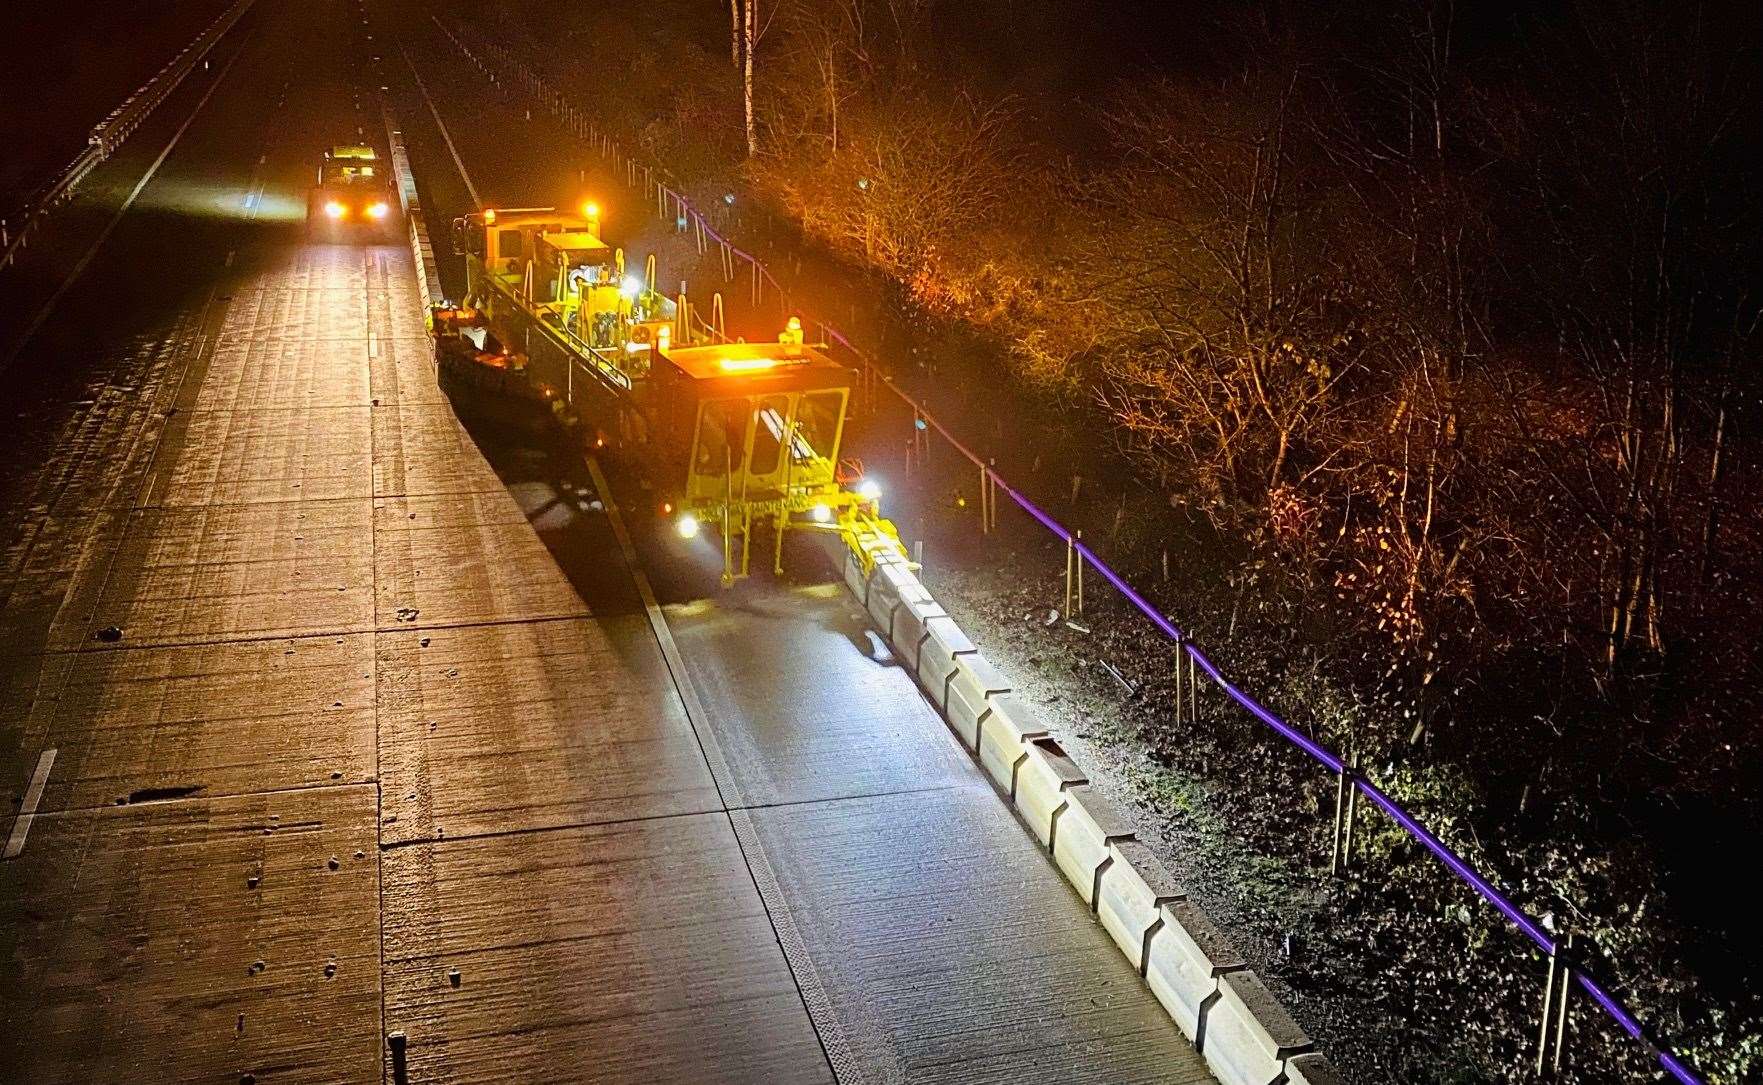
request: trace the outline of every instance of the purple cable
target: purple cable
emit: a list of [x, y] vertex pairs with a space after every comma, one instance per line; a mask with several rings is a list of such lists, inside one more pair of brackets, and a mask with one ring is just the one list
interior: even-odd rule
[[[1283, 720], [1225, 679], [1213, 661], [1087, 546], [1074, 538], [1072, 533], [988, 468], [989, 477], [1020, 507], [1052, 533], [1064, 539], [1139, 611], [1190, 655], [1197, 665], [1238, 704], [1337, 774], [1349, 771], [1342, 759]], [[1366, 778], [1353, 773], [1351, 782], [1367, 797], [1528, 936], [1541, 950], [1553, 956], [1557, 945], [1530, 916], [1488, 882], [1458, 854]], [[1573, 973], [1583, 989], [1632, 1037], [1651, 1048], [1662, 1066], [1684, 1085], [1701, 1085], [1700, 1081], [1675, 1055], [1652, 1044], [1635, 1017], [1583, 971]]]

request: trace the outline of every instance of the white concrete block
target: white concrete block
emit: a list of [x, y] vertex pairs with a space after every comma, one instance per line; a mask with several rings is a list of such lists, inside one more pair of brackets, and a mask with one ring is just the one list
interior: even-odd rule
[[911, 673], [917, 674], [922, 645], [928, 638], [927, 622], [933, 618], [947, 618], [946, 614], [941, 606], [933, 601], [917, 602], [903, 600], [894, 615], [895, 633], [894, 649], [896, 659]]
[[956, 672], [947, 682], [947, 701], [943, 707], [946, 720], [970, 749], [977, 748], [980, 721], [988, 710], [988, 695], [1007, 693], [1011, 687], [1007, 679], [978, 652], [960, 656]]
[[977, 648], [956, 625], [953, 618], [944, 618], [926, 620], [927, 639], [921, 644], [918, 659], [918, 679], [940, 711], [946, 711], [948, 681], [958, 668], [959, 657], [977, 653]]
[[1222, 976], [1218, 984], [1219, 998], [1205, 1014], [1201, 1052], [1221, 1085], [1268, 1085], [1281, 1079], [1288, 1059], [1308, 1051], [1314, 1045], [1253, 971], [1241, 970]]
[[888, 569], [878, 566], [870, 579], [867, 603], [867, 609], [872, 619], [891, 644], [891, 636], [894, 609], [900, 604], [898, 583], [887, 575]]
[[1101, 893], [1096, 905], [1097, 915], [1106, 930], [1141, 975], [1145, 974], [1150, 941], [1154, 928], [1162, 922], [1161, 905], [1185, 899], [1185, 893], [1150, 849], [1135, 840], [1127, 840], [1110, 845], [1111, 862], [1101, 881]]
[[1091, 909], [1097, 909], [1100, 881], [1107, 867], [1113, 863], [1112, 845], [1133, 840], [1135, 830], [1121, 812], [1100, 793], [1086, 784], [1066, 788], [1067, 806], [1055, 821], [1051, 844], [1054, 861]]
[[863, 570], [862, 563], [854, 552], [847, 548], [845, 552], [844, 574], [846, 584], [859, 604], [867, 609], [868, 577]]
[[1147, 984], [1190, 1041], [1198, 1037], [1203, 1009], [1217, 992], [1220, 977], [1246, 968], [1246, 962], [1197, 906], [1185, 899], [1160, 905], [1162, 923], [1152, 936], [1145, 975]]
[[1015, 806], [1032, 832], [1044, 847], [1052, 847], [1055, 820], [1068, 803], [1066, 790], [1088, 782], [1084, 774], [1052, 738], [1043, 737], [1030, 740], [1025, 747], [1026, 757], [1016, 771], [1013, 799]]
[[1318, 1051], [1295, 1056], [1287, 1060], [1284, 1068], [1288, 1085], [1347, 1085], [1347, 1079]]
[[995, 697], [980, 724], [978, 752], [982, 765], [997, 785], [1008, 795], [1013, 795], [1016, 766], [1027, 757], [1026, 742], [1047, 735], [1045, 725], [1022, 703]]

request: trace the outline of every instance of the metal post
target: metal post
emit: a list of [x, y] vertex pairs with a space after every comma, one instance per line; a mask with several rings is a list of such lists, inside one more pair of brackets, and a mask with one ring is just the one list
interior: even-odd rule
[[1075, 554], [1072, 536], [1067, 535], [1067, 544], [1064, 613], [1069, 617], [1072, 612], [1073, 594], [1073, 563]]
[[1183, 723], [1183, 703], [1184, 699], [1183, 680], [1183, 672], [1185, 664], [1181, 635], [1178, 633], [1176, 637], [1175, 700], [1175, 722], [1178, 727]]
[[988, 465], [990, 469], [987, 474], [988, 507], [991, 520], [991, 529], [995, 531], [997, 527], [997, 479], [995, 471], [995, 458], [991, 458]]
[[1198, 723], [1197, 705], [1198, 670], [1191, 647], [1187, 652], [1188, 660], [1189, 717], [1191, 723]]
[[979, 498], [982, 523], [982, 534], [990, 534], [990, 519], [988, 510], [987, 487], [988, 478], [986, 468], [982, 464], [979, 469]]
[[1573, 977], [1572, 961], [1574, 937], [1573, 932], [1566, 932], [1556, 943], [1549, 960], [1535, 1071], [1538, 1076], [1556, 1076], [1561, 1069], [1568, 1017], [1568, 1006]]
[[1336, 877], [1341, 876], [1350, 864], [1350, 844], [1348, 824], [1349, 820], [1349, 797], [1356, 789], [1353, 784], [1353, 770], [1349, 765], [1344, 765], [1337, 777], [1334, 820], [1331, 850], [1330, 875]]
[[[1074, 554], [1076, 558], [1076, 580], [1077, 594], [1076, 598], [1077, 612], [1081, 617], [1084, 610], [1084, 564], [1081, 553], [1075, 553], [1074, 549]], [[1081, 543], [1082, 537], [1082, 530], [1078, 529], [1076, 533], [1076, 540]]]

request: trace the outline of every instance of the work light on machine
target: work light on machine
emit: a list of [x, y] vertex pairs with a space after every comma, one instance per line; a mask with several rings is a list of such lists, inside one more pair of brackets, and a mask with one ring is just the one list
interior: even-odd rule
[[868, 501], [874, 502], [879, 500], [882, 493], [881, 486], [875, 479], [864, 479], [858, 487], [858, 495]]
[[346, 213], [346, 209], [344, 205], [337, 201], [333, 200], [327, 202], [325, 206], [325, 212], [327, 216], [333, 219], [340, 219]]
[[389, 209], [388, 205], [384, 202], [375, 202], [367, 208], [367, 213], [369, 217], [377, 220], [385, 217]]
[[832, 517], [832, 512], [829, 506], [824, 503], [815, 503], [810, 510], [810, 515], [813, 521], [819, 523], [826, 523], [830, 521]]
[[620, 294], [627, 299], [634, 299], [642, 293], [644, 286], [643, 282], [635, 276], [626, 276], [620, 286]]
[[693, 540], [700, 532], [700, 523], [696, 516], [689, 512], [681, 515], [675, 522], [676, 531], [682, 539]]

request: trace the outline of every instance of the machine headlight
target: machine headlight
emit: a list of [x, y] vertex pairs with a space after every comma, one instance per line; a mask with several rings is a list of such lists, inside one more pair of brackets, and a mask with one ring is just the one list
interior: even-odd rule
[[811, 507], [810, 512], [811, 517], [815, 522], [822, 523], [826, 523], [830, 521], [832, 517], [831, 509], [824, 503], [817, 503]]
[[676, 520], [676, 530], [682, 539], [693, 539], [699, 534], [700, 524], [696, 516], [690, 513], [685, 513]]
[[867, 500], [873, 502], [879, 500], [882, 493], [881, 487], [877, 481], [870, 479], [864, 479], [858, 487], [858, 495]]
[[389, 208], [385, 202], [376, 202], [367, 207], [367, 212], [368, 216], [376, 220], [384, 218], [388, 212]]
[[325, 209], [326, 215], [332, 219], [340, 219], [345, 215], [346, 209], [343, 204], [334, 200], [326, 202]]

